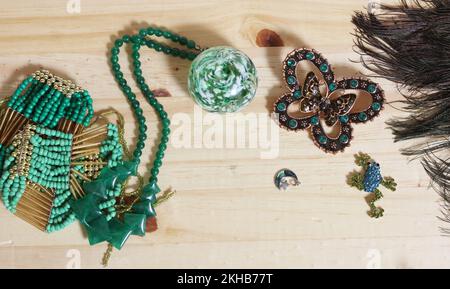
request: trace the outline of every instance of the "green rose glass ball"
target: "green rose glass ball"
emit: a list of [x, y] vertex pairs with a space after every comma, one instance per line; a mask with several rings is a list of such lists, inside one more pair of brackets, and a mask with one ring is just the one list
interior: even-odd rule
[[189, 71], [188, 84], [189, 93], [202, 108], [211, 112], [235, 112], [241, 109], [245, 106], [254, 98], [257, 87], [257, 75], [255, 66], [248, 56], [236, 49], [229, 47], [220, 46], [207, 49], [197, 56], [194, 60]]

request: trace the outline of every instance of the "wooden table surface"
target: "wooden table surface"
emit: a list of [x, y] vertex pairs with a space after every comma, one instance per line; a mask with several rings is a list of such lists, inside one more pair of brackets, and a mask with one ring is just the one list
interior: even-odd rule
[[[381, 116], [368, 124], [355, 126], [353, 144], [343, 153], [329, 156], [316, 148], [305, 132], [293, 133], [281, 130], [278, 136], [279, 150], [273, 158], [262, 157], [265, 147], [212, 148], [206, 143], [202, 145], [197, 136], [205, 136], [211, 125], [200, 123], [213, 117], [200, 111], [186, 91], [189, 62], [145, 50], [141, 53], [144, 73], [152, 89], [167, 89], [172, 96], [160, 98], [172, 120], [186, 119], [192, 122], [172, 126], [172, 132], [186, 133], [188, 138], [183, 147], [175, 138], [169, 143], [160, 176], [160, 185], [163, 190], [174, 188], [177, 192], [173, 198], [157, 208], [159, 229], [143, 238], [132, 236], [122, 251], [113, 251], [109, 268], [316, 268], [320, 267], [393, 268], [450, 267], [450, 240], [441, 234], [439, 198], [433, 190], [428, 188], [429, 180], [418, 161], [410, 160], [398, 152], [407, 143], [393, 143], [391, 132], [386, 128], [385, 120], [402, 114], [391, 105], [387, 105]], [[195, 40], [202, 46], [230, 45], [247, 53], [255, 63], [259, 76], [259, 87], [254, 101], [242, 111], [243, 116], [253, 115], [262, 116], [257, 128], [238, 136], [247, 137], [253, 133], [270, 131], [270, 109], [275, 101], [285, 90], [281, 78], [281, 63], [287, 53], [297, 47], [311, 47], [323, 53], [341, 77], [366, 73], [360, 64], [348, 62], [359, 59], [353, 48], [351, 13], [368, 5], [367, 0], [299, 0], [295, 1], [231, 0], [186, 0], [74, 1], [49, 0], [33, 1], [2, 1], [0, 12], [0, 94], [8, 97], [24, 77], [43, 66], [75, 81], [91, 92], [96, 110], [114, 107], [126, 117], [126, 137], [132, 144], [135, 136], [134, 123], [129, 106], [112, 78], [107, 59], [111, 42], [119, 34], [134, 32], [150, 24], [162, 26]], [[107, 245], [89, 246], [81, 227], [77, 222], [59, 233], [47, 234], [40, 232], [10, 213], [2, 206], [0, 210], [0, 268], [98, 268]], [[385, 198], [380, 202], [387, 212], [382, 219], [369, 219], [363, 193], [346, 185], [346, 175], [356, 167], [353, 155], [360, 151], [369, 153], [381, 164], [383, 173], [395, 177], [399, 184], [397, 192], [385, 191]], [[285, 166], [299, 174], [302, 184], [285, 192], [278, 191], [273, 184], [274, 173]], [[146, 172], [158, 131], [158, 122], [152, 110], [144, 103], [149, 130], [149, 141], [144, 154], [141, 172]], [[257, 47], [256, 36], [261, 29], [270, 29], [278, 33], [284, 42], [284, 47]], [[395, 84], [379, 79], [379, 83], [384, 87], [388, 101], [400, 100]], [[130, 79], [130, 72], [126, 71], [125, 76]]]

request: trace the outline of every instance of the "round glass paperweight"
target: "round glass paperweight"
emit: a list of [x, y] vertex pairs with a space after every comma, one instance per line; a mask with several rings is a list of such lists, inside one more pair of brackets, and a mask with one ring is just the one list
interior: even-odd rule
[[256, 69], [249, 57], [239, 50], [229, 47], [221, 46], [207, 49], [198, 55], [193, 61], [189, 72], [188, 83], [188, 88], [189, 92], [196, 102], [204, 109], [211, 112], [218, 112], [222, 113], [238, 111], [251, 102], [255, 95], [258, 83]]

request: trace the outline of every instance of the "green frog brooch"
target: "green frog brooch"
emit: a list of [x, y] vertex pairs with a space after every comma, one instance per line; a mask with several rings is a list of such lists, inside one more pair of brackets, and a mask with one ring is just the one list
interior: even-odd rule
[[363, 153], [355, 154], [355, 163], [363, 169], [360, 171], [355, 171], [351, 172], [348, 178], [348, 184], [353, 187], [371, 194], [366, 199], [370, 208], [368, 215], [373, 218], [378, 218], [382, 217], [384, 213], [384, 209], [375, 205], [375, 202], [381, 199], [383, 195], [379, 188], [380, 184], [391, 191], [395, 191], [397, 185], [395, 181], [392, 177], [382, 177], [380, 167], [380, 165], [376, 162], [367, 154]]

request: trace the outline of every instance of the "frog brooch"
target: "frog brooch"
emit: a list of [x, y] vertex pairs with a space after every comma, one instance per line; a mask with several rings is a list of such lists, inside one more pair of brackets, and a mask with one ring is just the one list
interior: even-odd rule
[[347, 182], [350, 186], [371, 194], [366, 199], [370, 208], [368, 215], [373, 218], [378, 218], [382, 217], [384, 213], [384, 209], [375, 205], [375, 202], [381, 199], [383, 195], [379, 188], [381, 185], [388, 189], [395, 192], [397, 185], [395, 181], [392, 177], [382, 177], [380, 167], [380, 165], [376, 162], [367, 154], [363, 153], [355, 154], [355, 163], [363, 169], [360, 171], [352, 171], [348, 177]]

